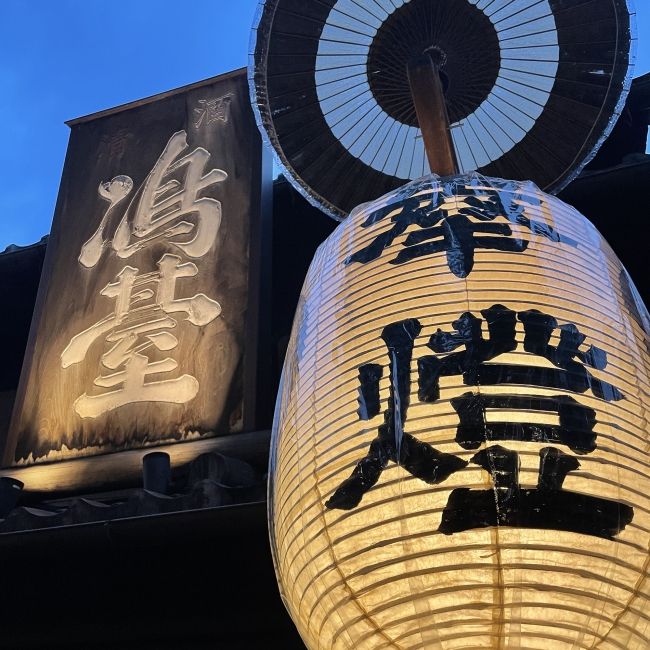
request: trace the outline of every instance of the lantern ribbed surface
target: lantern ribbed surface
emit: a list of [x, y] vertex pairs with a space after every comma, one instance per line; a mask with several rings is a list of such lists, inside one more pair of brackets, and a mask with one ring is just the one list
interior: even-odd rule
[[650, 320], [631, 280], [610, 247], [583, 215], [530, 183], [510, 182], [474, 174], [455, 178], [425, 177], [354, 211], [318, 250], [305, 282], [284, 369], [272, 440], [269, 503], [271, 541], [281, 593], [306, 645], [313, 650], [334, 648], [467, 649], [481, 648], [562, 649], [650, 648], [649, 582], [650, 496], [648, 407], [650, 383]]

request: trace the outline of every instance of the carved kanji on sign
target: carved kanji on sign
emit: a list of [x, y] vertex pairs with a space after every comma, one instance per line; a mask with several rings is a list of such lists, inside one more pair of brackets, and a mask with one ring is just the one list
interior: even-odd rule
[[[74, 337], [61, 355], [62, 368], [66, 368], [83, 362], [91, 346], [97, 341], [108, 344], [109, 350], [101, 357], [102, 373], [94, 382], [96, 389], [106, 389], [96, 394], [85, 393], [75, 401], [75, 410], [82, 418], [96, 418], [123, 405], [142, 402], [188, 403], [198, 394], [199, 385], [195, 377], [188, 375], [160, 379], [163, 375], [175, 374], [179, 363], [171, 357], [153, 360], [149, 356], [170, 354], [179, 344], [176, 332], [180, 322], [174, 317], [181, 313], [192, 326], [202, 327], [218, 318], [222, 309], [219, 303], [200, 293], [190, 297], [180, 297], [183, 287], [176, 287], [180, 279], [197, 277], [200, 269], [192, 262], [184, 263], [181, 257], [166, 252], [159, 260], [157, 271], [141, 273], [137, 268], [125, 266], [113, 282], [104, 287], [100, 294], [115, 301], [113, 313]], [[100, 185], [99, 192], [109, 205], [96, 232], [83, 246], [79, 259], [81, 266], [91, 269], [99, 263], [103, 252], [109, 245], [119, 258], [126, 258], [161, 240], [194, 260], [206, 255], [214, 245], [221, 221], [221, 203], [215, 199], [199, 197], [202, 190], [226, 179], [228, 174], [216, 168], [204, 173], [210, 154], [200, 147], [182, 156], [188, 147], [185, 131], [173, 135], [145, 182], [139, 195], [125, 211], [110, 242], [103, 237], [116, 209], [133, 190], [133, 182], [129, 176], [120, 176]], [[182, 182], [172, 175], [180, 170], [184, 172]], [[159, 379], [148, 381], [153, 374]]]
[[[132, 201], [116, 229], [111, 242], [104, 238], [105, 230], [115, 208], [132, 190], [134, 182], [127, 176], [119, 176], [107, 183], [100, 184], [99, 193], [110, 204], [97, 230], [82, 248], [79, 261], [85, 268], [92, 268], [98, 263], [105, 248], [110, 244], [118, 257], [126, 259], [155, 241], [166, 240], [190, 258], [200, 258], [208, 252], [214, 243], [221, 221], [221, 203], [215, 199], [198, 196], [201, 191], [227, 179], [227, 173], [217, 168], [203, 174], [211, 154], [201, 146], [180, 157], [188, 147], [186, 134], [183, 130], [173, 135], [153, 169], [145, 181], [139, 199]], [[183, 169], [184, 175], [182, 182], [170, 175]]]

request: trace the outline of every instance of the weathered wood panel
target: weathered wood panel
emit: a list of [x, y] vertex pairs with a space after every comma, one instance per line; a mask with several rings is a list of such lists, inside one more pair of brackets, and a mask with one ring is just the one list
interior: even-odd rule
[[165, 442], [238, 432], [255, 427], [257, 342], [263, 222], [261, 206], [264, 162], [261, 143], [250, 106], [244, 70], [155, 98], [72, 122], [70, 143], [20, 385], [3, 463], [8, 464], [51, 460], [135, 448]]

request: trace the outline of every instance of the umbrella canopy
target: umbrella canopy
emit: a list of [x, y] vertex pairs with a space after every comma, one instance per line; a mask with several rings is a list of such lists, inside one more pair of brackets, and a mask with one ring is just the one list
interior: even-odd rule
[[430, 172], [406, 73], [410, 61], [430, 50], [445, 61], [441, 71], [457, 159], [462, 172], [474, 171], [517, 180], [532, 180], [548, 192], [560, 191], [587, 164], [612, 129], [621, 110], [631, 81], [632, 20], [627, 0], [310, 0], [267, 0], [260, 5], [254, 31], [249, 72], [253, 102], [263, 134], [273, 146], [288, 177], [309, 200], [335, 218], [343, 218], [355, 207]]

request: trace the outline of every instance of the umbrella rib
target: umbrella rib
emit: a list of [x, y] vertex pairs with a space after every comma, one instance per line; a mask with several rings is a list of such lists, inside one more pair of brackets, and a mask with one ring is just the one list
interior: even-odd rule
[[[359, 140], [372, 126], [375, 122], [377, 118], [382, 114], [378, 113], [375, 117], [373, 117], [369, 124], [364, 128], [350, 145], [351, 146], [347, 147], [348, 151], [353, 155], [351, 152], [352, 148], [356, 145]], [[356, 127], [364, 118], [361, 118], [355, 123]], [[369, 138], [372, 140], [373, 135]], [[369, 114], [367, 113], [364, 117], [365, 117]], [[375, 130], [375, 134], [378, 132]], [[365, 146], [364, 149], [365, 152]]]
[[[363, 73], [357, 73], [357, 74], [321, 83], [316, 85], [317, 88], [320, 89], [332, 84], [344, 82], [359, 76], [363, 76]], [[343, 92], [346, 92], [357, 84], [347, 84], [344, 89], [328, 97], [322, 98], [323, 99], [329, 99]]]
[[[347, 103], [356, 99], [364, 94], [365, 90], [361, 90], [361, 91], [349, 98], [345, 100], [333, 108], [328, 110], [327, 113], [323, 112], [323, 116], [328, 116], [331, 112], [336, 110]], [[331, 100], [350, 91], [354, 87], [348, 87], [326, 98], [319, 98], [318, 102], [323, 110], [323, 103], [327, 101]]]
[[525, 50], [539, 48], [545, 48], [556, 47], [556, 44], [541, 44], [537, 45], [531, 45], [517, 46], [501, 47], [500, 50]]
[[365, 11], [381, 22], [379, 23], [382, 24], [383, 20], [369, 9], [367, 6], [361, 4], [355, 0], [350, 0], [353, 4], [357, 6], [363, 11]]
[[[342, 134], [341, 139], [345, 138], [364, 118], [368, 114], [365, 113], [355, 122]], [[351, 115], [356, 112], [360, 110], [364, 105], [368, 103], [368, 99], [358, 107], [352, 110], [348, 113], [333, 126], [337, 126]]]
[[396, 135], [392, 142], [392, 144], [387, 157], [382, 166], [381, 173], [386, 173], [386, 166], [391, 157], [394, 148], [397, 142], [399, 136], [405, 125], [398, 125], [398, 130]]
[[[554, 75], [550, 75], [537, 72], [534, 72], [526, 70], [522, 70], [514, 68], [510, 68], [503, 65], [501, 69], [531, 75], [554, 80], [559, 78]], [[515, 58], [510, 60], [516, 60]]]
[[[538, 120], [535, 118], [522, 108], [500, 96], [495, 94], [495, 98], [496, 97], [514, 110], [529, 118], [535, 123]], [[528, 131], [523, 127], [521, 128], [525, 131]]]
[[531, 63], [558, 63], [558, 59], [533, 59], [529, 58], [509, 57], [502, 57], [502, 60], [509, 61], [521, 61]]
[[335, 83], [339, 83], [353, 79], [357, 77], [364, 77], [366, 72], [359, 72], [343, 77], [338, 77], [334, 79], [326, 81], [321, 82], [315, 85], [316, 87], [321, 88]]
[[[506, 76], [502, 76], [501, 78], [531, 89], [542, 92], [546, 92], [544, 88], [542, 88], [528, 84], [522, 81], [517, 80]], [[523, 73], [526, 74], [532, 74], [530, 73]]]
[[[481, 9], [482, 12], [489, 17], [492, 14], [487, 14], [487, 9], [489, 9], [489, 7], [493, 5], [496, 0], [490, 0], [490, 1], [486, 6]], [[511, 4], [512, 0], [510, 0], [509, 4]]]
[[[506, 137], [512, 143], [512, 147], [516, 146], [516, 141], [512, 137], [495, 118], [491, 115], [484, 109], [484, 113], [492, 122]], [[490, 102], [485, 102], [494, 108], [498, 111]], [[496, 141], [495, 139], [495, 144], [499, 144]], [[506, 154], [505, 150], [503, 153]]]
[[[331, 114], [342, 107], [352, 103], [355, 100], [363, 96], [367, 92], [364, 88], [363, 90], [350, 98], [340, 103], [336, 106], [323, 113], [325, 117], [329, 116]], [[332, 126], [332, 128], [336, 127], [342, 121], [369, 101], [375, 98], [371, 96], [370, 98], [365, 100], [360, 106], [356, 107], [350, 107], [350, 111], [344, 115], [341, 119]], [[322, 110], [322, 103], [321, 108]]]
[[[333, 38], [325, 36], [322, 36], [318, 39], [312, 39], [314, 40], [318, 40], [319, 43], [323, 43], [323, 42], [350, 45], [362, 47], [366, 47], [366, 44], [358, 41], [346, 41]], [[351, 33], [357, 33], [361, 36], [368, 38], [372, 38], [362, 33], [354, 32], [351, 30], [339, 27], [337, 29], [348, 31]], [[292, 34], [284, 34], [287, 35], [294, 35]]]
[[[553, 17], [553, 13], [549, 14], [546, 14], [542, 16], [537, 16], [534, 18], [528, 19], [514, 25], [509, 26], [501, 31], [507, 31], [511, 29], [519, 28], [544, 18]], [[496, 22], [495, 25], [496, 28]], [[499, 21], [502, 22], [504, 21]]]
[[[320, 68], [314, 72], [322, 72], [329, 71], [342, 70], [348, 68], [354, 68], [363, 67], [363, 64], [358, 63], [354, 64], [348, 64], [337, 66], [325, 68]], [[273, 76], [282, 77], [288, 74], [286, 73], [281, 73], [278, 75], [268, 75]], [[364, 74], [361, 72], [357, 74]], [[310, 71], [305, 71], [308, 72]]]
[[520, 94], [502, 85], [498, 81], [495, 85], [503, 90], [528, 101], [538, 106], [544, 110], [546, 104], [543, 104], [528, 97]]
[[467, 146], [467, 148], [472, 159], [474, 164], [473, 163], [473, 168], [478, 170], [478, 165], [476, 160], [472, 149], [467, 138], [466, 134], [465, 134], [463, 126], [461, 125], [458, 130], [459, 130]]
[[377, 157], [377, 156], [383, 148], [393, 127], [392, 123], [387, 130], [381, 143], [381, 144], [375, 153], [371, 161], [370, 166], [374, 166], [374, 163]]
[[[550, 29], [542, 30], [535, 32], [531, 32], [514, 36], [502, 38], [499, 38], [499, 42], [502, 43], [506, 41], [524, 38], [530, 38], [528, 37], [549, 33], [557, 33], [557, 29], [553, 28]], [[504, 32], [512, 28], [507, 28]]]
[[[336, 12], [354, 21], [356, 21], [372, 29], [374, 29], [376, 34], [377, 27], [369, 23], [356, 16], [347, 13], [335, 5], [332, 9], [331, 13]], [[323, 21], [316, 21], [321, 23]]]
[[[397, 158], [397, 162], [395, 174], [396, 175], [398, 174], [407, 144], [409, 133], [408, 126], [404, 139], [399, 157]], [[413, 155], [410, 162], [412, 166]], [[411, 167], [409, 165], [409, 176]], [[414, 151], [413, 154], [414, 156]]]
[[407, 143], [409, 138], [409, 129], [412, 128], [407, 125], [402, 125], [400, 132], [404, 131], [404, 137], [402, 143], [401, 149], [399, 154], [396, 158], [395, 171], [394, 176], [397, 177], [404, 152]]
[[[413, 149], [412, 150], [410, 165], [409, 166], [408, 177], [411, 178], [413, 177], [413, 172], [412, 174], [413, 167], [415, 160], [415, 155], [417, 148], [417, 142], [418, 136], [415, 136]], [[420, 137], [422, 137], [421, 134]]]
[[[547, 13], [542, 16], [538, 16], [534, 19], [537, 19], [551, 15], [550, 5], [548, 5], [548, 0], [538, 0], [532, 4], [527, 6], [512, 13], [510, 13], [492, 23], [496, 26], [500, 23], [510, 19], [513, 17], [528, 11], [542, 4], [546, 3], [549, 7], [549, 13]], [[510, 0], [512, 1], [497, 11], [494, 12], [490, 17], [490, 19], [504, 9], [511, 5], [514, 0]]]
[[383, 115], [383, 119], [381, 123], [375, 132], [374, 136], [370, 139], [368, 141], [361, 152], [360, 157], [364, 155], [370, 145], [380, 132], [382, 128], [389, 116], [385, 113], [381, 112], [378, 115], [379, 118]]
[[[491, 106], [519, 129], [526, 133], [529, 132], [516, 121], [511, 117], [502, 111], [495, 103], [488, 99], [485, 102]], [[516, 141], [511, 136], [507, 136], [512, 140], [515, 145]], [[503, 102], [506, 103], [508, 102]]]
[[[360, 120], [359, 120], [350, 126], [346, 132], [342, 134], [340, 138], [333, 138], [337, 141], [329, 145], [324, 149], [323, 149], [318, 157], [303, 169], [303, 174], [315, 165], [314, 164], [324, 156], [336, 143], [340, 144], [342, 139], [346, 137], [349, 132], [358, 124]], [[314, 139], [307, 143], [304, 148], [305, 148], [314, 142], [318, 137], [317, 135]], [[352, 112], [345, 116], [347, 117], [352, 114]], [[341, 120], [336, 124], [338, 125], [342, 120]], [[357, 110], [361, 108], [360, 105]]]
[[[281, 9], [282, 13], [293, 17], [302, 21], [307, 21], [315, 24], [315, 25], [324, 27], [325, 23], [320, 19], [314, 18], [310, 16], [286, 9]], [[341, 27], [332, 23], [326, 23], [331, 25], [331, 26], [361, 34], [368, 37], [368, 35], [362, 32], [358, 32], [347, 27]], [[348, 16], [349, 18], [366, 26], [376, 30], [374, 26], [363, 22], [363, 21], [352, 16]], [[281, 32], [278, 30], [274, 31], [274, 35], [283, 33], [286, 35], [290, 35], [286, 32]], [[337, 9], [332, 9], [344, 15], [348, 15]], [[316, 41], [320, 39], [312, 39]]]
[[[555, 81], [563, 81], [575, 85], [603, 88], [602, 84], [598, 83], [592, 83], [576, 79], [570, 79], [558, 76], [551, 76], [517, 69], [507, 68], [504, 67], [503, 70], [531, 76], [536, 76], [542, 78], [551, 79]], [[503, 76], [503, 78], [527, 86], [524, 82], [518, 81], [509, 77]], [[529, 86], [529, 87], [546, 92], [546, 89], [533, 86]]]
[[483, 140], [479, 137], [472, 123], [471, 116], [467, 116], [469, 117], [464, 122], [467, 123], [474, 134], [481, 148], [485, 154], [488, 160], [491, 160], [491, 157], [487, 150], [483, 144]]
[[[507, 153], [503, 149], [499, 144], [492, 134], [491, 130], [488, 129], [479, 115], [478, 109], [473, 114], [489, 136], [492, 140], [497, 149], [500, 153], [500, 157]], [[483, 109], [483, 113], [489, 117], [490, 117], [488, 113]]]

